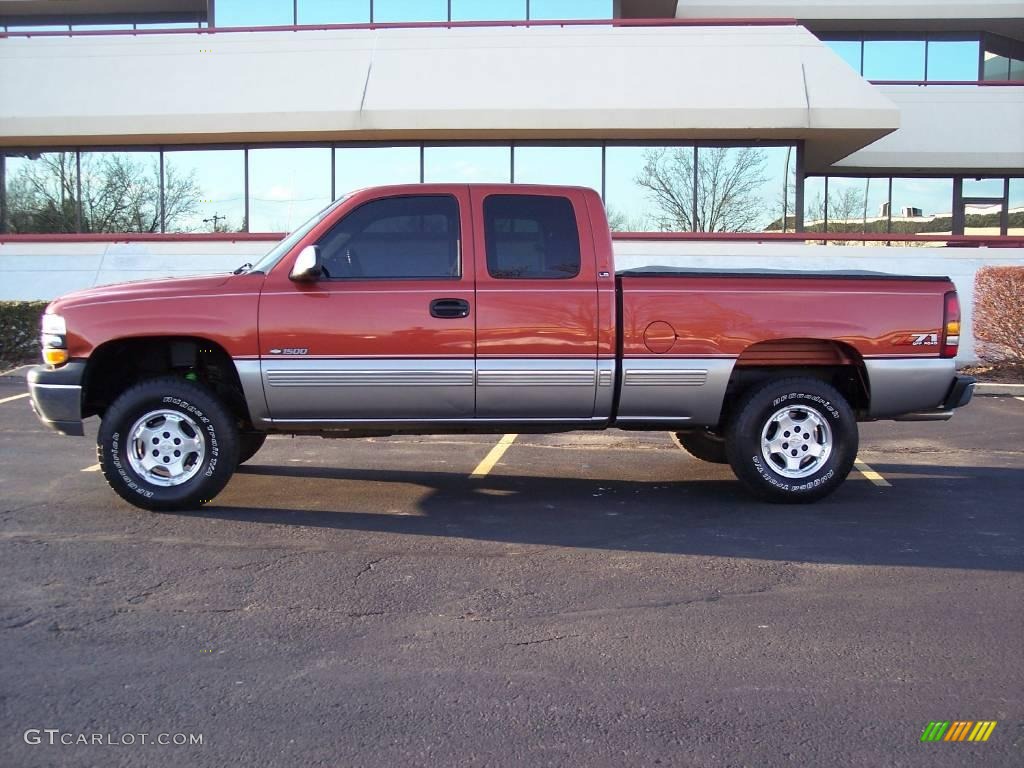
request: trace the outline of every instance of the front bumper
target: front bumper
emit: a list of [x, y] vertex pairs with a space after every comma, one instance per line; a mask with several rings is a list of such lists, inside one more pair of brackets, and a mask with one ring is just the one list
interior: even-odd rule
[[60, 433], [75, 436], [82, 436], [84, 432], [82, 421], [82, 393], [86, 362], [79, 360], [73, 360], [58, 368], [51, 368], [47, 366], [36, 366], [29, 371], [28, 384], [32, 408], [42, 423]]
[[972, 399], [976, 382], [975, 378], [968, 376], [956, 375], [950, 388], [941, 406], [936, 409], [911, 413], [896, 417], [895, 421], [946, 421], [952, 417], [956, 409], [967, 405]]

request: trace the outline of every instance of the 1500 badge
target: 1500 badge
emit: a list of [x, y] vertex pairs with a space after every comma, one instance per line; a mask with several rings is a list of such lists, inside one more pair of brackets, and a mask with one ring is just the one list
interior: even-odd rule
[[275, 348], [268, 351], [273, 355], [300, 356], [308, 355], [308, 348], [282, 348], [284, 349]]

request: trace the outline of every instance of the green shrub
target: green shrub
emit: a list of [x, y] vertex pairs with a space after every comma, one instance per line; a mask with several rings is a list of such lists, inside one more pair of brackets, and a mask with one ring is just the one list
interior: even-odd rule
[[4, 369], [22, 363], [40, 361], [40, 322], [47, 303], [43, 301], [0, 301], [0, 366]]

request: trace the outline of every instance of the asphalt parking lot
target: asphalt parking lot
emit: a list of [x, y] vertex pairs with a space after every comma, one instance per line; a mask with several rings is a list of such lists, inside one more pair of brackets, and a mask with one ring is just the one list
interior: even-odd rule
[[[498, 436], [344, 440], [273, 438], [211, 506], [195, 513], [149, 514], [117, 500], [95, 468], [94, 422], [86, 439], [63, 438], [42, 429], [29, 410], [21, 380], [0, 380], [0, 766], [582, 765], [1020, 766], [1024, 741], [1024, 401], [981, 397], [947, 424], [862, 424], [861, 466], [838, 493], [817, 505], [781, 508], [749, 499], [727, 469], [685, 456], [663, 432], [518, 436], [485, 475], [470, 477], [494, 449]], [[920, 743], [925, 725], [934, 720], [998, 721], [987, 743]], [[59, 744], [60, 737], [96, 734], [117, 742], [125, 734], [202, 734], [202, 745]], [[58, 743], [26, 744], [28, 729], [59, 729]]]

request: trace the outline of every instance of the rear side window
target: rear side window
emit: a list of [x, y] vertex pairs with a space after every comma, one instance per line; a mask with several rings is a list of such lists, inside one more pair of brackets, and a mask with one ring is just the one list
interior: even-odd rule
[[485, 199], [483, 208], [488, 271], [492, 277], [507, 279], [562, 279], [573, 278], [579, 274], [581, 263], [579, 235], [573, 206], [568, 198], [530, 195], [492, 195]]
[[344, 217], [319, 242], [321, 261], [329, 279], [457, 279], [462, 275], [459, 254], [459, 208], [456, 198], [445, 195], [428, 196], [424, 195], [388, 198], [366, 203]]

